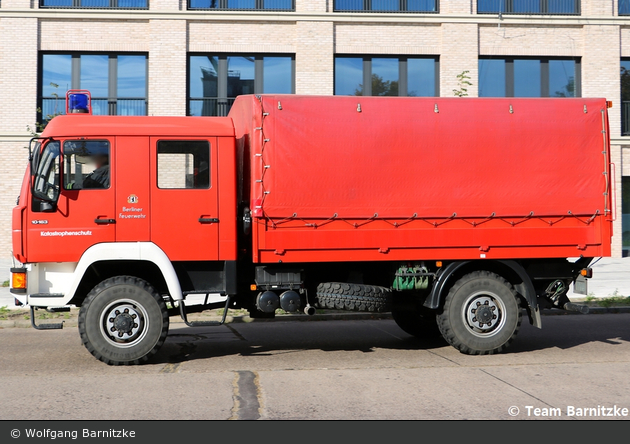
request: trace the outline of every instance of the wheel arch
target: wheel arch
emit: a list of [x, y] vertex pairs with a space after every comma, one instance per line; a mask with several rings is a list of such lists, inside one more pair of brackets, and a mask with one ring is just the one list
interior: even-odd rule
[[68, 293], [73, 295], [69, 303], [80, 306], [90, 290], [99, 283], [109, 278], [119, 275], [131, 275], [144, 280], [154, 287], [159, 293], [167, 293], [175, 300], [182, 300], [182, 290], [173, 265], [164, 252], [155, 244], [149, 242], [145, 243], [124, 243], [98, 244], [91, 247], [83, 254], [75, 270], [73, 283]]
[[476, 271], [487, 271], [495, 273], [505, 279], [512, 284], [518, 295], [525, 303], [530, 323], [537, 328], [541, 328], [541, 321], [539, 309], [536, 296], [536, 292], [531, 279], [523, 267], [517, 261], [511, 260], [486, 260], [482, 261], [461, 261], [449, 263], [438, 276], [424, 304], [427, 308], [436, 309], [441, 308], [450, 288], [454, 285], [457, 280], [466, 274]]

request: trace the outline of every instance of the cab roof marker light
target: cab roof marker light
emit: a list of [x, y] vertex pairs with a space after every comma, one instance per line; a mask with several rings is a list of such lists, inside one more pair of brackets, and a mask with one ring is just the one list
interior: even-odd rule
[[85, 114], [92, 115], [91, 97], [91, 93], [87, 90], [76, 89], [72, 89], [67, 91], [66, 96], [66, 114]]

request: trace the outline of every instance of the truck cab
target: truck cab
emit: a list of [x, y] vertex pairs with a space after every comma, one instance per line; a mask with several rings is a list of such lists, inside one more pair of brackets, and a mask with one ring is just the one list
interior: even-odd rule
[[41, 136], [31, 141], [29, 166], [24, 177], [18, 204], [13, 211], [13, 231], [14, 255], [22, 264], [11, 269], [21, 283], [11, 289], [17, 303], [37, 308], [65, 307], [71, 304], [81, 306], [91, 289], [108, 277], [128, 275], [151, 282], [157, 295], [167, 294], [174, 302], [194, 293], [225, 295], [232, 292], [234, 265], [236, 258], [236, 177], [234, 131], [230, 118], [95, 116], [71, 113], [53, 118]]

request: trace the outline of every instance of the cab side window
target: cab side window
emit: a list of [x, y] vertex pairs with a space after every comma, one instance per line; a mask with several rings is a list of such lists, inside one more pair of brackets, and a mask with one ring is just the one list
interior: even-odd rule
[[106, 189], [110, 187], [110, 145], [108, 141], [94, 140], [68, 140], [63, 143], [64, 188], [68, 190], [91, 189]]
[[161, 189], [210, 189], [210, 145], [208, 141], [193, 140], [168, 141], [157, 141], [157, 186]]

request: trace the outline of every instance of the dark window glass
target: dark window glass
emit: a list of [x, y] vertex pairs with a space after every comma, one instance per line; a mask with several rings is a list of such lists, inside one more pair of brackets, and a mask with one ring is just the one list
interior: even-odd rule
[[437, 59], [432, 57], [364, 57], [366, 58], [338, 56], [335, 60], [335, 95], [402, 96], [437, 96], [437, 82], [436, 73]]
[[110, 187], [110, 149], [108, 141], [86, 140], [73, 140], [71, 141], [65, 141], [63, 147], [63, 156], [64, 160], [63, 165], [63, 184], [65, 189], [73, 190], [82, 189], [106, 189]]
[[334, 91], [335, 95], [363, 95], [363, 58], [351, 58], [339, 57], [335, 59], [335, 68]]
[[407, 0], [407, 10], [411, 12], [437, 12], [437, 0]]
[[227, 57], [228, 66], [228, 80], [227, 84], [228, 90], [228, 97], [236, 97], [239, 95], [254, 94], [255, 66], [255, 57]]
[[293, 76], [292, 69], [292, 61], [291, 57], [263, 57], [263, 93], [288, 94], [292, 93], [292, 80]]
[[45, 8], [88, 8], [111, 9], [147, 9], [148, 5], [147, 0], [40, 0], [40, 7]]
[[[68, 89], [88, 89], [92, 98], [92, 112], [96, 115], [147, 115], [147, 55], [109, 54], [43, 54], [41, 59], [42, 63], [41, 88], [41, 121], [45, 123], [52, 116], [59, 113], [65, 113], [65, 96]], [[112, 77], [109, 73], [116, 73]]]
[[334, 10], [339, 11], [392, 12], [437, 12], [438, 0], [348, 0], [334, 0]]
[[540, 60], [524, 59], [526, 60], [514, 60], [513, 64], [514, 68], [514, 97], [541, 97], [541, 79]]
[[622, 60], [621, 63], [620, 77], [621, 89], [621, 104], [622, 126], [622, 135], [630, 135], [630, 60]]
[[206, 189], [210, 188], [210, 144], [206, 141], [158, 141], [157, 148], [157, 187], [163, 189]]
[[479, 97], [578, 97], [580, 93], [579, 76], [579, 61], [574, 59], [524, 58], [479, 58]]
[[65, 94], [67, 90], [71, 88], [72, 58], [69, 54], [45, 54], [42, 58], [42, 82], [41, 86], [44, 99], [42, 102], [42, 115], [44, 119], [48, 116], [53, 116], [59, 113], [64, 113], [66, 108], [65, 99]]
[[629, 256], [630, 250], [630, 176], [623, 176], [622, 179], [622, 242], [623, 256]]
[[407, 59], [407, 96], [426, 97], [436, 96], [436, 78], [435, 59], [422, 59], [417, 58], [413, 59]]
[[189, 0], [188, 5], [189, 9], [194, 9], [239, 10], [280, 10], [289, 11], [294, 9], [293, 0]]
[[[89, 90], [91, 94], [93, 101], [101, 99], [105, 101], [105, 107], [107, 104], [107, 100], [109, 93], [108, 89], [109, 85], [109, 77], [108, 73], [109, 67], [109, 55], [81, 55], [80, 58], [81, 67], [80, 72], [80, 88]], [[107, 114], [107, 112], [100, 112], [97, 114]]]
[[630, 0], [619, 0], [618, 9], [619, 16], [620, 15], [630, 15]]
[[264, 93], [289, 94], [294, 92], [293, 56], [247, 55], [190, 55], [189, 60], [189, 81], [188, 114], [194, 116], [216, 116], [227, 115], [232, 104], [237, 96], [248, 94], [260, 94]]
[[372, 75], [371, 73], [372, 86], [371, 95], [376, 96], [399, 96], [399, 58], [372, 58]]
[[506, 85], [505, 80], [506, 74], [505, 65], [505, 61], [500, 59], [479, 59], [479, 97], [502, 97], [506, 95]]
[[517, 14], [545, 14], [574, 15], [580, 13], [580, 0], [478, 0], [477, 5], [477, 13], [494, 13]]
[[575, 62], [571, 60], [551, 60], [548, 62], [549, 68], [549, 92], [551, 97], [576, 97], [575, 82]]
[[364, 0], [335, 0], [335, 10], [354, 11], [359, 11], [363, 10], [364, 6]]

